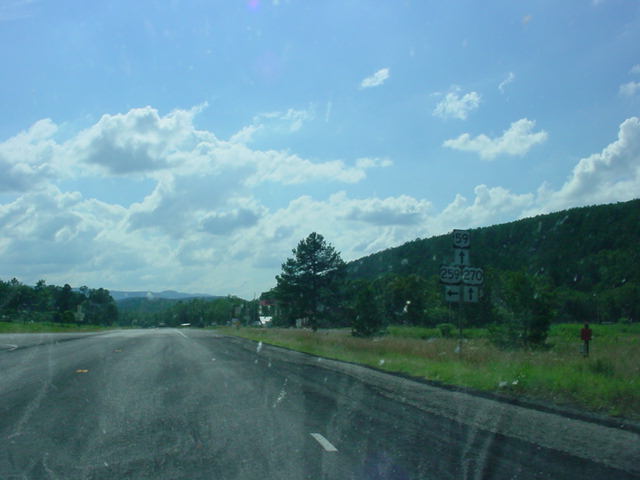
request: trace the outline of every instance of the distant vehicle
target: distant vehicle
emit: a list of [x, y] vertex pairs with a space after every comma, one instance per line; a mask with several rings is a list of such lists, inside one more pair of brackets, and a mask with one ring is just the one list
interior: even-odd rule
[[192, 325], [189, 323], [183, 323], [179, 325], [181, 326], [179, 327], [184, 328], [189, 327]]

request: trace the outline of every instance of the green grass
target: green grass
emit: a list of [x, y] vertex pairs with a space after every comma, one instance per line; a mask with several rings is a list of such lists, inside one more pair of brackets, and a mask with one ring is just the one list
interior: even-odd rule
[[0, 333], [52, 333], [75, 332], [86, 332], [106, 330], [119, 327], [110, 327], [91, 325], [86, 325], [64, 324], [45, 322], [24, 323], [12, 322], [0, 322]]
[[480, 329], [466, 330], [461, 354], [456, 353], [457, 342], [456, 338], [441, 338], [437, 329], [392, 326], [388, 335], [371, 339], [353, 338], [348, 329], [323, 330], [313, 333], [307, 330], [281, 329], [220, 328], [221, 333], [239, 336], [326, 357], [348, 361], [455, 385], [520, 397], [532, 398], [585, 409], [600, 413], [640, 419], [640, 325], [592, 325], [594, 336], [591, 346], [591, 356], [585, 359], [579, 354], [581, 325], [553, 325], [548, 341], [550, 348], [542, 350], [525, 350], [505, 351], [497, 349], [484, 338], [486, 331]]

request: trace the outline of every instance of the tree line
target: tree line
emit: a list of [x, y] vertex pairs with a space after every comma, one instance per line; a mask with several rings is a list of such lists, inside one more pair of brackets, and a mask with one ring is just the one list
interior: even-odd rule
[[130, 326], [143, 328], [158, 327], [176, 327], [186, 324], [201, 328], [209, 326], [230, 324], [234, 320], [246, 325], [256, 324], [258, 314], [258, 302], [245, 300], [235, 296], [229, 296], [215, 299], [201, 298], [196, 298], [180, 300], [164, 299], [131, 298], [119, 301], [118, 306], [120, 313], [119, 323], [123, 326]]
[[102, 288], [92, 289], [84, 286], [77, 290], [72, 289], [67, 283], [63, 286], [47, 285], [45, 280], [39, 280], [35, 286], [26, 285], [15, 278], [8, 281], [0, 281], [0, 321], [11, 322], [44, 322], [67, 323], [99, 325], [110, 325], [117, 323], [118, 311], [115, 303], [108, 290]]

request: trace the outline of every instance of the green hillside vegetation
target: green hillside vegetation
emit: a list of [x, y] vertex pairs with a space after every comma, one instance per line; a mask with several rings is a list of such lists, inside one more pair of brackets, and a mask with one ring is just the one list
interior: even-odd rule
[[[520, 272], [531, 279], [538, 289], [548, 294], [554, 311], [553, 320], [560, 322], [608, 322], [622, 319], [638, 321], [640, 313], [640, 199], [628, 202], [579, 208], [529, 218], [505, 224], [471, 230], [471, 264], [485, 269], [485, 304], [475, 308], [476, 315], [469, 306], [465, 318], [472, 324], [480, 324], [495, 320], [495, 313], [486, 303], [498, 308], [500, 302], [500, 292], [508, 280], [506, 272]], [[442, 300], [442, 289], [437, 280], [439, 265], [451, 262], [451, 235], [444, 235], [425, 239], [420, 239], [347, 263], [348, 278], [367, 280], [382, 287], [400, 283], [404, 279], [414, 276], [425, 284], [426, 310], [420, 321], [410, 323], [431, 325], [445, 320], [447, 306]]]

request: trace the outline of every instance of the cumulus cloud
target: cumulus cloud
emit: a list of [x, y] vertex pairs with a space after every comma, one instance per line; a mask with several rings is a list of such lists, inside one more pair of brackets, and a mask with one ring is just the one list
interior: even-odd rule
[[[109, 269], [118, 263], [114, 258], [127, 249], [123, 243], [116, 240], [120, 222], [125, 212], [122, 207], [106, 204], [93, 199], [86, 199], [76, 192], [61, 192], [57, 187], [49, 186], [34, 192], [25, 193], [11, 203], [0, 205], [0, 224], [5, 242], [0, 249], [0, 269], [4, 272], [13, 272], [17, 276], [25, 275], [39, 278], [46, 273], [52, 279], [62, 274], [73, 275], [72, 271], [76, 269], [90, 270], [109, 265]], [[130, 266], [140, 262], [132, 258], [126, 263]]]
[[344, 211], [343, 218], [354, 220], [380, 226], [405, 225], [419, 225], [424, 222], [428, 212], [432, 207], [432, 204], [425, 200], [418, 200], [409, 196], [403, 195], [396, 197], [390, 197], [383, 199], [375, 198], [371, 198], [359, 200], [348, 200], [344, 194], [332, 197], [331, 201], [335, 203], [340, 202]]
[[49, 119], [44, 119], [35, 123], [32, 127], [5, 141], [0, 143], [0, 170], [2, 174], [0, 178], [0, 192], [22, 192], [30, 190], [44, 182], [57, 177], [60, 173], [60, 166], [55, 163], [55, 153], [58, 147], [53, 137], [57, 131], [57, 126]]
[[204, 218], [202, 222], [202, 227], [206, 232], [218, 235], [224, 235], [240, 228], [245, 228], [256, 224], [261, 215], [261, 212], [248, 208], [241, 208], [229, 211], [217, 212], [211, 214]]
[[454, 87], [453, 91], [446, 94], [444, 99], [436, 106], [432, 115], [445, 119], [451, 118], [465, 120], [468, 116], [470, 112], [478, 108], [482, 97], [475, 91], [460, 95], [461, 91], [459, 87]]
[[638, 92], [640, 91], [640, 82], [631, 81], [629, 82], [624, 84], [619, 87], [619, 94], [623, 96], [627, 96], [629, 97], [633, 96]]
[[457, 150], [471, 152], [479, 154], [481, 158], [489, 160], [501, 155], [521, 156], [527, 153], [534, 146], [542, 143], [547, 140], [548, 134], [543, 130], [534, 133], [535, 122], [524, 118], [510, 124], [509, 129], [505, 130], [501, 136], [495, 138], [491, 138], [483, 134], [473, 137], [469, 134], [465, 133], [454, 139], [445, 140], [443, 146]]
[[507, 86], [512, 83], [515, 79], [515, 75], [513, 72], [509, 72], [506, 78], [499, 84], [498, 88], [501, 93], [504, 93], [506, 86]]
[[640, 118], [632, 117], [623, 122], [620, 126], [617, 140], [607, 146], [600, 152], [580, 160], [574, 168], [570, 176], [558, 191], [552, 191], [548, 185], [543, 185], [538, 192], [538, 203], [542, 211], [550, 211], [582, 205], [621, 201], [637, 198], [640, 191]]
[[181, 162], [180, 153], [195, 148], [201, 141], [216, 142], [215, 137], [208, 132], [196, 130], [193, 125], [193, 118], [204, 106], [196, 107], [190, 110], [176, 110], [162, 117], [155, 108], [147, 106], [143, 108], [135, 108], [124, 114], [105, 115], [94, 125], [79, 134], [65, 145], [66, 153], [78, 161], [99, 166], [113, 175], [150, 172], [166, 169]]
[[[106, 176], [147, 176], [157, 181], [154, 190], [138, 202], [125, 207], [88, 198], [77, 192], [64, 192], [46, 176], [37, 185], [19, 193], [17, 198], [0, 205], [0, 270], [32, 283], [43, 277], [51, 283], [129, 288], [204, 290], [220, 294], [232, 293], [248, 296], [273, 286], [274, 276], [294, 245], [312, 231], [322, 232], [348, 261], [420, 237], [446, 233], [450, 229], [483, 226], [543, 212], [582, 205], [636, 198], [640, 189], [640, 119], [633, 117], [621, 123], [617, 139], [600, 151], [579, 161], [564, 184], [555, 189], [545, 184], [534, 192], [514, 192], [503, 186], [477, 185], [470, 195], [453, 195], [448, 205], [436, 210], [429, 199], [405, 195], [355, 198], [346, 191], [315, 197], [311, 195], [296, 196], [280, 207], [269, 208], [259, 196], [259, 186], [269, 182], [279, 186], [320, 180], [342, 186], [364, 178], [368, 169], [392, 165], [388, 158], [364, 157], [349, 161], [314, 162], [288, 152], [254, 150], [243, 144], [219, 140], [212, 132], [197, 130], [181, 111], [158, 116], [152, 111], [130, 111], [132, 118], [107, 119], [60, 143], [55, 142], [56, 126], [50, 121], [44, 121], [0, 144], [0, 152], [15, 163], [19, 151], [26, 146], [22, 161], [34, 168], [47, 164], [53, 175], [60, 175], [64, 165], [81, 178], [89, 164]], [[123, 174], [121, 168], [67, 155], [93, 142], [79, 139], [91, 130], [90, 139], [103, 138], [127, 148], [145, 151], [144, 167]], [[511, 128], [500, 137], [487, 140], [494, 153], [521, 152], [516, 148], [503, 146], [525, 135], [535, 135], [533, 121], [522, 128]], [[114, 126], [118, 133], [106, 134], [93, 130], [97, 126]], [[122, 124], [132, 124], [130, 136], [120, 129]], [[141, 127], [142, 117], [147, 117], [147, 130]], [[507, 133], [520, 132], [513, 140]], [[166, 131], [168, 139], [159, 138]]]
[[390, 72], [389, 68], [382, 68], [370, 76], [363, 79], [360, 85], [361, 88], [367, 88], [376, 87], [381, 85], [390, 77]]
[[449, 227], [457, 225], [464, 225], [472, 227], [497, 223], [519, 217], [525, 209], [531, 207], [536, 197], [532, 193], [522, 194], [515, 194], [502, 187], [489, 187], [485, 185], [477, 185], [474, 190], [475, 197], [471, 204], [463, 195], [457, 194], [454, 200], [440, 213], [435, 221], [439, 225], [445, 225]]
[[229, 141], [220, 140], [210, 131], [196, 129], [193, 119], [205, 106], [199, 106], [188, 110], [178, 110], [162, 115], [152, 107], [136, 108], [122, 114], [104, 115], [98, 122], [73, 136], [63, 143], [58, 143], [54, 137], [57, 127], [51, 120], [43, 120], [35, 124], [27, 131], [0, 143], [0, 164], [5, 174], [0, 180], [0, 191], [25, 191], [37, 183], [54, 177], [79, 178], [90, 176], [138, 176], [156, 179], [179, 175], [218, 176], [223, 172], [242, 172], [242, 178], [236, 181], [250, 186], [267, 180], [291, 184], [312, 181], [340, 181], [350, 183], [362, 180], [366, 176], [365, 169], [373, 167], [361, 165], [350, 166], [344, 160], [336, 159], [323, 162], [315, 162], [281, 150], [255, 150], [245, 145], [259, 128], [295, 132], [314, 116], [311, 111], [290, 109], [284, 112], [273, 112], [259, 115], [254, 118], [255, 123], [239, 132]]

